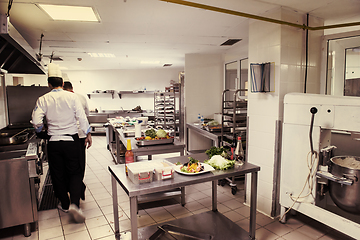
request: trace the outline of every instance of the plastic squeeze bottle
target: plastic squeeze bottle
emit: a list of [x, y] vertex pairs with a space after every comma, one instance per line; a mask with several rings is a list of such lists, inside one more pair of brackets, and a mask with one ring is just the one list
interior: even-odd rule
[[128, 171], [127, 164], [134, 162], [134, 154], [131, 148], [131, 140], [129, 139], [127, 139], [127, 151], [125, 153], [125, 164], [126, 176], [128, 176]]

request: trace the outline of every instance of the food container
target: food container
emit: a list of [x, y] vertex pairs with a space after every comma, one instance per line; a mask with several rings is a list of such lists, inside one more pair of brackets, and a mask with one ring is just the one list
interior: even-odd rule
[[148, 121], [148, 117], [139, 117], [137, 118], [138, 122], [139, 120], [143, 121], [140, 123], [140, 125], [145, 126], [147, 125]]
[[139, 184], [144, 183], [151, 182], [153, 181], [153, 177], [154, 167], [151, 163], [152, 162], [135, 162], [127, 165], [128, 171], [128, 176], [133, 183], [135, 184]]
[[174, 142], [174, 138], [168, 138], [170, 139], [165, 139], [149, 140], [139, 140], [135, 143], [139, 146], [146, 146], [157, 145], [166, 144], [170, 144]]
[[165, 160], [160, 160], [158, 161], [152, 161], [154, 168], [154, 181], [170, 179], [174, 178], [174, 175], [173, 164]]

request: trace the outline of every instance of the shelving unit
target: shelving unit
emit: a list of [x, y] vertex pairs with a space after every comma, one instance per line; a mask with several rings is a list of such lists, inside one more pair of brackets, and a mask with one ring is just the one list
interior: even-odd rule
[[150, 95], [154, 94], [154, 91], [120, 91], [119, 90], [118, 95], [121, 100], [123, 94], [147, 94], [149, 95], [152, 94]]
[[165, 130], [171, 130], [176, 131], [176, 120], [177, 122], [176, 113], [176, 100], [175, 93], [173, 92], [155, 92], [154, 95], [154, 125], [156, 128], [159, 127], [164, 129]]
[[114, 99], [114, 95], [115, 91], [113, 90], [105, 90], [107, 91], [96, 90], [96, 91], [91, 93], [87, 93], [88, 98], [91, 99], [91, 95], [107, 94], [111, 94], [112, 95], [112, 99]]
[[236, 137], [240, 135], [244, 139], [245, 139], [247, 123], [247, 97], [242, 95], [248, 89], [227, 89], [223, 91], [222, 98], [222, 117], [221, 140], [222, 146], [229, 146], [232, 141], [236, 141]]
[[[245, 96], [245, 92], [247, 92], [247, 89], [227, 89], [223, 91], [222, 98], [222, 111], [221, 144], [223, 146], [231, 146], [232, 142], [237, 141], [237, 137], [241, 136], [242, 140], [242, 144], [245, 152], [246, 150], [246, 143], [247, 117], [247, 96]], [[222, 180], [219, 180], [219, 184], [223, 186], [227, 180], [230, 184], [231, 188], [231, 192], [234, 196], [237, 191], [237, 187], [235, 183], [235, 175], [231, 179], [227, 178]], [[237, 176], [240, 177], [245, 177], [243, 176]], [[243, 146], [245, 142], [245, 147]], [[246, 162], [246, 156], [245, 159]]]

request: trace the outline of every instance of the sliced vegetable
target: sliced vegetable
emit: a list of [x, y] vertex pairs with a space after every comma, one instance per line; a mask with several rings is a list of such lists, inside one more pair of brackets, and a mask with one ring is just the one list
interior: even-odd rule
[[180, 169], [182, 172], [191, 173], [196, 173], [200, 172], [204, 170], [204, 168], [199, 161], [191, 157], [189, 157], [189, 162], [185, 163]]

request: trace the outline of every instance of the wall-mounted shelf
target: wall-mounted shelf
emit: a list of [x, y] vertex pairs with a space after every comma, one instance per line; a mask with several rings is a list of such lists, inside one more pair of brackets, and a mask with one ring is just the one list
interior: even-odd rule
[[90, 99], [91, 97], [91, 95], [108, 94], [111, 94], [113, 99], [114, 99], [114, 95], [115, 91], [113, 90], [108, 90], [104, 91], [100, 90], [95, 90], [97, 91], [93, 91], [92, 93], [87, 93], [88, 98]]
[[123, 94], [146, 94], [153, 95], [154, 93], [154, 91], [120, 91], [119, 90], [118, 95], [121, 100]]

